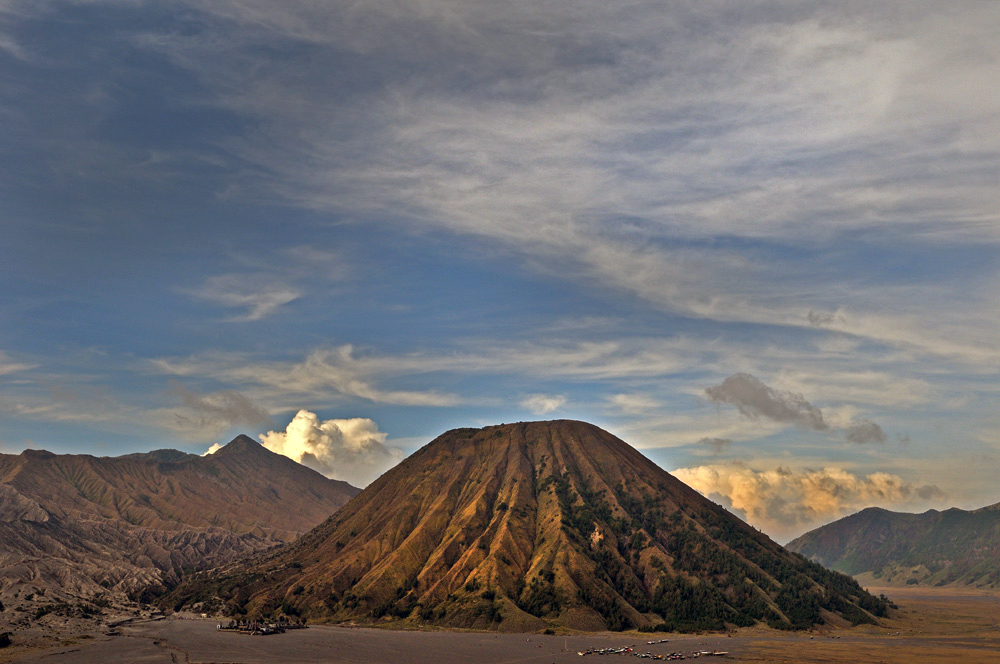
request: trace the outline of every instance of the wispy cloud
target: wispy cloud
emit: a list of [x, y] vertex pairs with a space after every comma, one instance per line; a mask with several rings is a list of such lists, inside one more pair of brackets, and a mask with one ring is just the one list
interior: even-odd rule
[[810, 370], [809, 363], [804, 357], [795, 363], [797, 367], [779, 372], [778, 377], [782, 384], [797, 392], [807, 393], [828, 402], [846, 402], [893, 407], [911, 407], [929, 403], [937, 399], [934, 389], [925, 377], [918, 375], [907, 375], [901, 372], [899, 366], [891, 360], [885, 364], [891, 366], [892, 370], [873, 370], [871, 361], [865, 358], [867, 354], [861, 348], [854, 348], [845, 353], [826, 351], [818, 351], [825, 366], [822, 370]]
[[609, 396], [607, 401], [610, 405], [628, 415], [634, 415], [653, 411], [663, 406], [658, 400], [646, 394], [638, 393], [620, 393]]
[[21, 372], [28, 371], [37, 367], [37, 364], [14, 360], [5, 351], [0, 351], [0, 376]]
[[[431, 391], [379, 389], [375, 381], [380, 377], [405, 375], [413, 371], [413, 359], [401, 358], [401, 366], [393, 366], [390, 357], [357, 356], [353, 346], [345, 345], [334, 349], [313, 351], [301, 362], [255, 361], [245, 356], [234, 354], [218, 354], [174, 360], [166, 359], [153, 360], [152, 365], [157, 371], [170, 375], [209, 378], [226, 381], [231, 384], [261, 388], [273, 399], [295, 399], [307, 396], [314, 398], [326, 392], [382, 403], [413, 406], [450, 406], [459, 403], [459, 397]], [[428, 367], [425, 361], [421, 366]]]
[[190, 291], [191, 296], [230, 308], [247, 309], [244, 314], [228, 318], [229, 322], [244, 322], [257, 321], [277, 313], [280, 308], [300, 298], [302, 294], [299, 290], [280, 283], [258, 284], [249, 283], [246, 275], [233, 274], [211, 277], [200, 287]]
[[[710, 43], [684, 28], [686, 19], [716, 11], [696, 6], [618, 8], [584, 2], [570, 20], [548, 8], [497, 9], [459, 3], [433, 9], [411, 4], [322, 7], [309, 3], [286, 3], [279, 11], [257, 3], [218, 2], [199, 6], [212, 30], [200, 35], [148, 34], [139, 42], [197, 73], [218, 104], [260, 122], [260, 133], [230, 143], [230, 150], [260, 167], [261, 189], [306, 207], [362, 217], [385, 217], [500, 242], [539, 270], [631, 292], [657, 306], [695, 318], [830, 329], [970, 362], [998, 356], [987, 335], [996, 316], [976, 317], [982, 306], [961, 311], [965, 328], [920, 317], [924, 299], [887, 284], [851, 296], [849, 310], [840, 294], [850, 281], [809, 272], [809, 262], [787, 253], [779, 261], [758, 259], [771, 243], [795, 242], [808, 247], [843, 246], [845, 234], [857, 231], [887, 248], [900, 238], [997, 243], [996, 198], [982, 183], [983, 161], [996, 162], [996, 152], [966, 153], [967, 145], [996, 146], [996, 95], [979, 92], [953, 104], [957, 81], [989, 80], [998, 65], [972, 55], [974, 43], [989, 47], [991, 8], [970, 9], [942, 40], [941, 15], [914, 11], [903, 26], [874, 10], [849, 20], [829, 11], [799, 13], [789, 8], [752, 17], [713, 16], [716, 36]], [[385, 93], [377, 95], [327, 84], [330, 68], [295, 59], [252, 69], [243, 66], [251, 49], [283, 40], [309, 45], [316, 62], [379, 52], [370, 67]], [[743, 249], [704, 249], [701, 239], [733, 236], [746, 238]], [[423, 65], [401, 77], [381, 65], [403, 59]], [[784, 286], [790, 281], [811, 284], [802, 294]], [[889, 314], [879, 305], [882, 298], [896, 299]], [[950, 166], [928, 175], [927, 162]]]
[[181, 400], [183, 407], [161, 411], [163, 423], [170, 428], [195, 439], [211, 439], [234, 427], [249, 427], [254, 430], [267, 425], [271, 422], [270, 414], [262, 407], [254, 403], [245, 395], [237, 391], [227, 390], [206, 394], [201, 394], [188, 389], [173, 381], [171, 392]]
[[340, 252], [307, 244], [296, 244], [291, 246], [273, 249], [262, 248], [252, 253], [234, 252], [225, 256], [226, 263], [233, 265], [234, 271], [208, 277], [199, 286], [179, 289], [184, 293], [197, 299], [213, 303], [227, 309], [242, 309], [245, 313], [223, 319], [227, 322], [253, 322], [282, 313], [287, 306], [303, 298], [310, 291], [317, 296], [326, 296], [351, 274], [350, 261]]
[[9, 25], [17, 19], [23, 19], [39, 13], [45, 10], [37, 4], [20, 0], [1, 0], [0, 5], [0, 51], [12, 57], [22, 60], [30, 60], [33, 56], [9, 31]]
[[731, 446], [733, 441], [727, 438], [710, 437], [706, 437], [699, 440], [697, 444], [707, 446], [712, 449], [714, 453], [719, 454], [726, 450]]

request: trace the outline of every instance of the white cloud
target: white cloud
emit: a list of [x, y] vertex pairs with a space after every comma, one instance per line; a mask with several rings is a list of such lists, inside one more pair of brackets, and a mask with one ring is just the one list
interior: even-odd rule
[[942, 492], [934, 485], [917, 485], [891, 473], [876, 472], [862, 477], [841, 468], [830, 467], [819, 470], [793, 470], [784, 466], [768, 470], [755, 470], [739, 464], [726, 465], [706, 465], [674, 470], [672, 474], [704, 495], [720, 502], [774, 537], [786, 540], [822, 524], [869, 506], [895, 508], [922, 504], [928, 500], [943, 497]]
[[733, 411], [720, 413], [693, 405], [689, 408], [677, 408], [640, 417], [630, 418], [615, 428], [623, 438], [639, 449], [664, 448], [699, 445], [706, 439], [726, 439], [734, 441], [758, 441], [783, 431], [784, 425], [768, 420], [750, 420]]
[[300, 400], [304, 397], [317, 399], [330, 393], [369, 400], [373, 402], [412, 406], [450, 406], [461, 402], [457, 396], [431, 391], [383, 389], [377, 386], [376, 381], [387, 376], [400, 376], [432, 370], [427, 360], [403, 356], [396, 363], [391, 356], [357, 355], [353, 346], [347, 344], [336, 348], [312, 351], [300, 362], [261, 361], [242, 354], [209, 354], [181, 359], [155, 359], [150, 364], [156, 371], [170, 375], [207, 377], [254, 389], [272, 401]]
[[524, 398], [520, 403], [521, 406], [536, 415], [543, 415], [557, 410], [563, 406], [567, 400], [565, 396], [561, 395], [532, 394]]
[[[232, 109], [257, 130], [225, 141], [225, 148], [249, 166], [233, 187], [256, 199], [265, 195], [372, 223], [401, 223], [446, 229], [503, 247], [536, 271], [631, 293], [651, 304], [690, 317], [832, 330], [972, 363], [1000, 359], [992, 339], [997, 321], [988, 285], [978, 284], [974, 297], [945, 316], [927, 317], [929, 293], [937, 306], [949, 302], [945, 290], [905, 289], [882, 283], [855, 289], [851, 271], [832, 274], [795, 255], [765, 256], [701, 240], [732, 237], [776, 242], [805, 249], [843, 246], [844, 231], [863, 231], [866, 241], [891, 247], [893, 235], [937, 234], [957, 243], [996, 242], [996, 192], [976, 179], [995, 171], [996, 151], [962, 149], [969, 145], [996, 146], [999, 101], [992, 86], [972, 83], [996, 79], [997, 59], [974, 54], [996, 52], [990, 26], [996, 9], [967, 7], [946, 19], [933, 10], [913, 11], [901, 21], [873, 8], [859, 12], [781, 10], [733, 18], [714, 8], [581, 2], [572, 19], [550, 6], [492, 7], [477, 3], [269, 3], [217, 1], [191, 4], [203, 31], [144, 33], [134, 40], [188, 68], [204, 86], [194, 103]], [[257, 320], [281, 310], [303, 292], [296, 283], [247, 288], [207, 283], [203, 293], [214, 302], [245, 311], [232, 320]], [[329, 85], [333, 64], [344, 52], [367, 57], [378, 93]], [[246, 67], [262, 46], [308, 43], [309, 62], [291, 57]], [[684, 22], [694, 13], [711, 18], [716, 39], [706, 40]], [[395, 59], [416, 64], [415, 69], [379, 66]]]
[[148, 363], [156, 372], [174, 376], [212, 378], [267, 395], [265, 401], [286, 401], [332, 393], [389, 404], [446, 407], [474, 399], [432, 390], [396, 390], [381, 386], [401, 377], [449, 373], [482, 375], [490, 373], [539, 377], [557, 377], [578, 381], [664, 376], [689, 365], [693, 346], [692, 340], [681, 339], [631, 339], [619, 341], [588, 341], [545, 344], [533, 342], [517, 344], [484, 342], [463, 350], [439, 353], [415, 352], [396, 354], [380, 354], [370, 349], [358, 349], [352, 344], [312, 350], [299, 361], [262, 360], [246, 354], [232, 353], [208, 353], [185, 358], [157, 358]]
[[655, 410], [662, 405], [659, 401], [647, 395], [639, 393], [618, 393], [610, 396], [607, 401], [611, 405], [626, 414], [631, 415], [644, 413]]
[[287, 426], [284, 432], [270, 431], [260, 436], [263, 445], [273, 452], [284, 455], [329, 477], [346, 481], [354, 485], [363, 487], [403, 459], [404, 453], [399, 448], [385, 446], [387, 434], [379, 431], [375, 422], [365, 418], [319, 420], [316, 414], [306, 410], [300, 410]]
[[[168, 57], [203, 85], [189, 103], [232, 110], [253, 130], [218, 141], [243, 166], [230, 184], [234, 196], [269, 197], [371, 223], [401, 223], [448, 230], [504, 247], [534, 270], [635, 295], [653, 306], [697, 318], [835, 330], [974, 364], [1000, 359], [992, 338], [997, 322], [993, 284], [977, 283], [971, 297], [946, 316], [926, 316], [949, 302], [950, 287], [934, 291], [932, 275], [913, 289], [880, 282], [856, 289], [851, 265], [834, 272], [815, 268], [811, 249], [846, 247], [845, 233], [859, 232], [871, 243], [889, 249], [896, 239], [938, 238], [965, 245], [997, 242], [997, 193], [987, 183], [997, 167], [1000, 97], [990, 84], [999, 74], [993, 30], [998, 10], [983, 3], [945, 14], [928, 7], [892, 17], [876, 6], [849, 12], [819, 6], [803, 10], [779, 3], [771, 11], [735, 16], [715, 6], [580, 2], [571, 16], [547, 3], [336, 3], [190, 2], [193, 30], [134, 34], [133, 43]], [[221, 304], [246, 310], [233, 320], [255, 320], [277, 311], [302, 293], [286, 283], [284, 289], [206, 291]], [[364, 62], [375, 84], [356, 91], [335, 78], [345, 53]], [[711, 241], [720, 238], [760, 240], [797, 248], [778, 257]], [[693, 16], [714, 26], [712, 40], [689, 28]], [[289, 57], [262, 61], [256, 55], [276, 45]], [[309, 57], [299, 59], [287, 44], [308, 44]]]
[[230, 322], [247, 322], [260, 320], [277, 313], [280, 308], [300, 298], [302, 294], [300, 290], [281, 283], [254, 284], [255, 280], [243, 275], [223, 275], [209, 278], [201, 287], [189, 291], [192, 296], [230, 308], [246, 308], [246, 313], [226, 319]]
[[917, 406], [934, 400], [933, 388], [925, 378], [910, 377], [894, 372], [872, 370], [866, 362], [858, 362], [858, 358], [865, 355], [863, 350], [848, 347], [845, 353], [823, 354], [829, 365], [820, 371], [808, 371], [803, 361], [796, 362], [797, 367], [781, 371], [776, 378], [784, 386], [794, 391], [808, 394], [814, 399], [829, 402], [852, 402], [858, 404], [903, 407]]

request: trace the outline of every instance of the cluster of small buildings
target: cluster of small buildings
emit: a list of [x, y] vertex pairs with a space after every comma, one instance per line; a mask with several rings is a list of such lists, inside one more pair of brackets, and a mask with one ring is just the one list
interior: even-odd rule
[[[595, 654], [598, 655], [628, 655], [639, 658], [666, 661], [690, 659], [709, 656], [725, 656], [729, 652], [721, 651], [694, 651], [686, 655], [681, 652], [676, 652], [664, 654], [655, 654], [647, 652], [640, 652], [633, 646], [623, 646], [625, 647], [614, 648], [590, 649], [578, 652], [578, 655], [583, 656]], [[647, 645], [666, 643], [668, 639], [663, 639], [659, 641], [648, 641]]]
[[269, 635], [283, 633], [288, 630], [297, 629], [304, 629], [305, 625], [291, 623], [284, 621], [272, 622], [268, 622], [252, 620], [234, 620], [224, 625], [221, 623], [217, 624], [217, 630], [224, 631], [231, 631], [251, 635]]

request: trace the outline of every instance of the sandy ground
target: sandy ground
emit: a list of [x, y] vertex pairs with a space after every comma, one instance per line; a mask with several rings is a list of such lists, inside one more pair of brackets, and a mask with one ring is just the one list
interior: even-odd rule
[[[0, 651], [0, 661], [79, 664], [151, 663], [220, 664], [364, 663], [405, 662], [410, 664], [523, 663], [614, 662], [623, 656], [577, 656], [578, 650], [635, 644], [640, 652], [663, 654], [675, 651], [725, 650], [730, 653], [725, 659], [748, 662], [793, 663], [883, 662], [887, 664], [925, 664], [947, 662], [1000, 664], [1000, 593], [914, 588], [870, 589], [885, 593], [898, 603], [901, 609], [881, 626], [798, 633], [785, 633], [759, 628], [741, 630], [733, 634], [687, 635], [608, 634], [556, 636], [442, 632], [427, 632], [321, 626], [266, 637], [217, 632], [214, 620], [179, 617], [122, 626], [120, 635], [68, 639], [59, 646], [16, 651]], [[666, 644], [646, 645], [646, 640], [669, 638]]]
[[945, 662], [958, 662], [964, 664], [1000, 664], [1000, 592], [926, 588], [886, 588], [868, 587], [875, 594], [884, 593], [900, 606], [900, 610], [878, 627], [867, 626], [808, 635], [772, 633], [751, 638], [737, 659], [743, 661], [776, 664], [857, 662], [895, 664], [939, 664]]

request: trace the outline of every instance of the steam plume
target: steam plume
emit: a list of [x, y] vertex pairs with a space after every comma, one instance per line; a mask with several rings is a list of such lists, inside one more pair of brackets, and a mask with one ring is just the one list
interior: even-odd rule
[[289, 457], [331, 478], [343, 480], [355, 485], [363, 487], [400, 461], [404, 455], [403, 450], [385, 446], [387, 434], [379, 431], [376, 423], [370, 419], [362, 418], [319, 420], [316, 414], [306, 410], [300, 410], [288, 425], [284, 432], [271, 431], [260, 436], [263, 445], [269, 450]]

